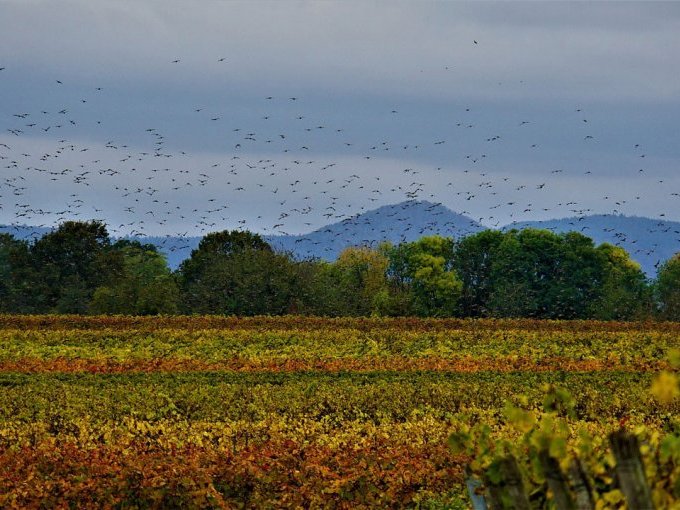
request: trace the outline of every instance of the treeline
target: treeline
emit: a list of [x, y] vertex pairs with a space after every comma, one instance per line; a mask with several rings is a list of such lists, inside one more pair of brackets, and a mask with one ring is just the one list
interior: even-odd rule
[[175, 273], [168, 268], [165, 257], [152, 245], [126, 240], [111, 241], [103, 222], [66, 222], [34, 242], [21, 241], [8, 234], [0, 234], [0, 313], [20, 313], [129, 314], [134, 315], [177, 314], [277, 315], [300, 314], [332, 316], [526, 317], [560, 319], [585, 318], [608, 320], [647, 319], [680, 320], [680, 253], [660, 267], [656, 279], [650, 282], [624, 249], [606, 243], [596, 246], [591, 239], [578, 233], [556, 234], [546, 230], [485, 231], [459, 240], [432, 236], [397, 245], [386, 243], [376, 248], [346, 248], [334, 262], [295, 259], [291, 254], [277, 252], [258, 235], [239, 230], [207, 234]]

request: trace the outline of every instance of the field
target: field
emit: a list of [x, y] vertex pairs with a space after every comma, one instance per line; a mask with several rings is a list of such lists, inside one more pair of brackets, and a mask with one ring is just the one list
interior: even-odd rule
[[171, 317], [164, 318], [0, 316], [0, 508], [91, 507], [201, 507], [230, 508], [325, 507], [466, 507], [464, 466], [471, 460], [467, 454], [454, 454], [446, 443], [450, 433], [483, 421], [502, 437], [517, 435], [501, 412], [507, 401], [539, 409], [547, 384], [569, 389], [576, 402], [576, 421], [598, 435], [616, 429], [622, 421], [632, 427], [644, 425], [649, 434], [666, 431], [680, 411], [678, 400], [666, 405], [653, 399], [648, 391], [655, 372], [667, 368], [667, 351], [679, 345], [680, 324], [461, 320]]

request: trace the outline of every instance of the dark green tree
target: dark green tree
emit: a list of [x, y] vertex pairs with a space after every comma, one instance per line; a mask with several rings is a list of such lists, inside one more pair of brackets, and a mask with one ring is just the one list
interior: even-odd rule
[[18, 240], [9, 234], [0, 234], [0, 311], [4, 313], [30, 313], [35, 312], [34, 292], [34, 286], [37, 282], [37, 278], [31, 262], [28, 243], [22, 240]]
[[198, 248], [192, 252], [192, 259], [194, 254], [202, 256], [207, 255], [222, 255], [227, 256], [248, 250], [273, 251], [270, 245], [258, 234], [252, 233], [248, 231], [241, 231], [235, 230], [229, 231], [225, 231], [210, 233], [203, 237], [199, 244]]
[[118, 256], [123, 260], [117, 263], [122, 270], [106, 285], [100, 286], [94, 293], [89, 309], [90, 313], [142, 315], [169, 314], [177, 313], [179, 309], [179, 290], [164, 256], [152, 245], [143, 245], [138, 242], [125, 240], [116, 242], [111, 250], [111, 258]]
[[81, 222], [69, 221], [62, 224], [54, 231], [46, 234], [31, 246], [30, 253], [38, 279], [34, 290], [37, 300], [37, 310], [43, 312], [76, 313], [86, 313], [89, 303], [96, 288], [106, 283], [120, 271], [120, 267], [107, 261], [110, 241], [105, 225], [98, 221]]
[[333, 264], [327, 261], [310, 259], [295, 262], [297, 276], [295, 280], [297, 288], [296, 296], [297, 312], [307, 315], [326, 316], [342, 316], [347, 315], [347, 304], [344, 299], [341, 287], [338, 283], [338, 276], [337, 271]]
[[660, 317], [665, 320], [680, 321], [680, 252], [659, 267], [654, 288]]
[[211, 313], [245, 315], [292, 313], [298, 311], [300, 296], [298, 265], [286, 254], [276, 253], [259, 235], [240, 231], [225, 231], [205, 236], [187, 260], [182, 263], [179, 272], [181, 299], [187, 313]]
[[563, 245], [562, 256], [558, 263], [556, 279], [556, 288], [552, 288], [548, 298], [548, 303], [554, 308], [548, 315], [552, 318], [587, 318], [589, 314], [589, 304], [599, 296], [606, 275], [606, 271], [592, 239], [578, 232], [570, 232], [560, 235]]
[[498, 249], [504, 238], [504, 234], [500, 231], [486, 230], [466, 237], [456, 243], [453, 266], [463, 285], [461, 300], [461, 314], [466, 317], [483, 317], [489, 315], [488, 305], [493, 288], [492, 273], [492, 265]]
[[521, 231], [514, 230], [507, 232], [496, 250], [491, 271], [492, 289], [489, 301], [489, 308], [493, 316], [508, 317], [526, 317], [564, 319], [587, 316], [588, 304], [596, 297], [602, 274], [600, 258], [596, 254], [592, 240], [578, 233], [556, 234], [547, 230], [525, 229]]

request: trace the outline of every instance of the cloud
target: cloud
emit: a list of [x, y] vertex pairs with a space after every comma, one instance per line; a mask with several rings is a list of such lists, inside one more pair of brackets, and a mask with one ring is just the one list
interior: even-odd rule
[[551, 98], [665, 101], [679, 98], [680, 82], [673, 64], [680, 44], [680, 9], [674, 4], [625, 3], [575, 4], [554, 3], [296, 2], [117, 2], [86, 0], [75, 2], [10, 2], [3, 5], [4, 14], [0, 19], [0, 42], [5, 62], [77, 79], [125, 79], [207, 88], [228, 83], [248, 87], [290, 90], [325, 89], [336, 92], [411, 96], [427, 95], [442, 98], [466, 97]]
[[[53, 2], [25, 0], [0, 2], [0, 88], [4, 101], [0, 116], [1, 140], [13, 146], [11, 152], [0, 148], [4, 168], [1, 221], [57, 221], [65, 210], [95, 218], [99, 214], [121, 231], [142, 227], [147, 234], [233, 227], [244, 221], [252, 229], [302, 232], [370, 208], [414, 197], [438, 202], [488, 223], [569, 215], [577, 211], [677, 216], [678, 152], [675, 135], [680, 106], [680, 80], [676, 64], [680, 41], [680, 3], [439, 2], [144, 2], [89, 0]], [[92, 173], [85, 181], [73, 178], [84, 170]], [[8, 135], [6, 129], [22, 129], [21, 136]], [[13, 116], [30, 111], [28, 120]], [[60, 155], [40, 161], [41, 154]], [[164, 155], [155, 157], [158, 142]], [[119, 151], [104, 147], [109, 140]], [[274, 176], [265, 169], [275, 163]]]

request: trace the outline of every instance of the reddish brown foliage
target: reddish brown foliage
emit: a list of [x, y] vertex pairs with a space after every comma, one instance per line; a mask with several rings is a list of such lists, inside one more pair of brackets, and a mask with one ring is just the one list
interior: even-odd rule
[[178, 316], [153, 317], [133, 316], [119, 316], [35, 315], [0, 315], [0, 329], [119, 329], [152, 330], [173, 328], [193, 330], [200, 329], [302, 330], [307, 331], [347, 328], [365, 331], [390, 329], [419, 332], [455, 329], [488, 331], [513, 329], [537, 331], [648, 331], [659, 330], [680, 332], [680, 323], [638, 322], [609, 322], [580, 320], [570, 321], [553, 321], [526, 319], [431, 319], [411, 318], [332, 318], [297, 316], [273, 317]]
[[193, 359], [149, 359], [122, 361], [107, 359], [76, 359], [58, 358], [47, 360], [28, 358], [0, 361], [0, 372], [33, 373], [99, 373], [104, 374], [138, 372], [185, 372], [208, 371], [235, 372], [302, 372], [307, 371], [330, 372], [410, 371], [475, 372], [485, 371], [502, 372], [522, 371], [527, 372], [564, 371], [577, 372], [606, 371], [657, 371], [667, 368], [667, 363], [660, 361], [651, 363], [647, 360], [634, 361], [623, 364], [606, 360], [576, 360], [567, 358], [553, 357], [534, 360], [524, 357], [477, 358], [464, 356], [453, 358], [429, 357], [411, 358], [401, 357], [375, 357], [319, 359], [266, 359], [258, 360], [234, 358], [215, 362], [209, 362]]
[[368, 507], [399, 508], [412, 502], [420, 491], [447, 492], [462, 481], [462, 465], [467, 459], [453, 457], [445, 444], [408, 447], [378, 440], [366, 448], [347, 445], [334, 450], [316, 445], [306, 446], [289, 441], [263, 443], [237, 452], [191, 447], [173, 451], [150, 451], [142, 444], [122, 452], [106, 445], [93, 449], [82, 449], [68, 443], [57, 445], [45, 444], [30, 448], [0, 452], [0, 471], [7, 474], [0, 478], [0, 505], [4, 508], [74, 508], [140, 507], [165, 508], [171, 507], [246, 508], [281, 507], [300, 508], [318, 507], [355, 508]]

